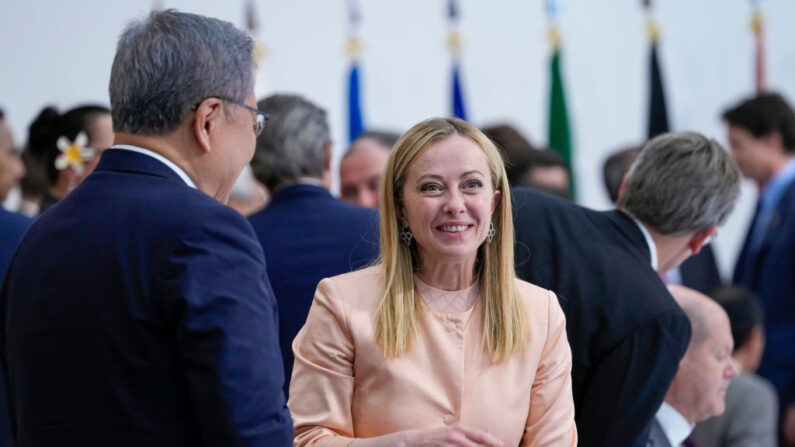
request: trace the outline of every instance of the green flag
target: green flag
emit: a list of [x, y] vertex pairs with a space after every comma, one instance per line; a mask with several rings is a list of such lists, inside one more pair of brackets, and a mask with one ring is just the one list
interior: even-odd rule
[[573, 165], [573, 155], [563, 81], [562, 78], [560, 65], [561, 53], [560, 49], [556, 44], [550, 65], [550, 93], [548, 139], [548, 144], [550, 148], [562, 156], [568, 167], [571, 176], [570, 189], [571, 195], [576, 198], [576, 193], [574, 172]]

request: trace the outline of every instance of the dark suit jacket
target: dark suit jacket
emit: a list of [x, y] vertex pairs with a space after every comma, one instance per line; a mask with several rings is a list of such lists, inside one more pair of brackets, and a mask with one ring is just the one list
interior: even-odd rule
[[687, 317], [674, 301], [650, 263], [650, 253], [641, 231], [628, 216], [618, 211], [598, 212], [587, 209], [542, 192], [518, 187], [512, 192], [516, 235], [516, 270], [520, 278], [556, 292], [567, 319], [567, 331], [573, 355], [572, 376], [576, 419], [580, 446], [645, 446], [648, 427], [660, 405], [689, 342], [691, 329]]
[[750, 231], [737, 262], [734, 274], [734, 282], [755, 292], [760, 298], [765, 314], [765, 324], [767, 343], [758, 374], [770, 380], [779, 394], [780, 407], [784, 409], [789, 405], [795, 403], [795, 325], [795, 181], [793, 181], [783, 194], [770, 220], [759, 247], [753, 251], [749, 245]]
[[24, 215], [7, 211], [0, 204], [0, 284], [19, 242], [33, 221], [32, 219]]
[[293, 362], [292, 341], [304, 324], [314, 297], [315, 289], [321, 279], [338, 275], [366, 266], [376, 258], [379, 252], [377, 211], [347, 204], [335, 198], [325, 188], [314, 185], [299, 184], [287, 187], [277, 192], [265, 209], [252, 215], [249, 219], [270, 262], [268, 266], [268, 272], [279, 306], [279, 336], [284, 362], [285, 380], [285, 395], [288, 391]]
[[[25, 232], [33, 220], [24, 215], [7, 211], [0, 206], [0, 286], [6, 270], [17, 247]], [[3, 384], [3, 371], [0, 369], [0, 446], [8, 446], [12, 445], [10, 428], [9, 424], [7, 411], [5, 405], [5, 392]]]
[[682, 280], [682, 285], [694, 289], [704, 294], [708, 294], [715, 288], [721, 285], [722, 281], [717, 266], [713, 250], [710, 245], [706, 245], [696, 254], [691, 256], [683, 262], [679, 268]]
[[106, 150], [97, 168], [76, 190], [37, 220], [19, 246], [0, 297], [0, 354], [7, 371], [8, 397], [12, 426], [19, 446], [237, 446], [292, 445], [291, 420], [281, 391], [283, 380], [277, 341], [275, 302], [265, 272], [264, 257], [250, 226], [240, 214], [184, 183], [172, 170], [152, 157], [121, 149]]

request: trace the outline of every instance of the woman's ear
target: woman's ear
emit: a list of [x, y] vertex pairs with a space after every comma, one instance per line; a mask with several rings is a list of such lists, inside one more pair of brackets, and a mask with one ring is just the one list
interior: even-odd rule
[[501, 199], [501, 195], [502, 191], [498, 190], [495, 190], [494, 193], [491, 208], [491, 212], [492, 216], [493, 214], [496, 209], [497, 203], [498, 205]]

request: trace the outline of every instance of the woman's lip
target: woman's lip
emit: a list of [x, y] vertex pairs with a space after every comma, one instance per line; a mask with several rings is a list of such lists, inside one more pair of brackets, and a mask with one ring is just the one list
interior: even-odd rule
[[[448, 236], [454, 236], [461, 235], [467, 233], [474, 228], [474, 224], [456, 224], [458, 225], [450, 224], [446, 224], [442, 225], [436, 226], [436, 230]], [[445, 228], [449, 228], [451, 227], [457, 227], [462, 228], [457, 231], [453, 231], [445, 230]]]
[[438, 228], [449, 226], [465, 226], [469, 227], [474, 225], [473, 223], [467, 222], [447, 222], [437, 225], [437, 229]]

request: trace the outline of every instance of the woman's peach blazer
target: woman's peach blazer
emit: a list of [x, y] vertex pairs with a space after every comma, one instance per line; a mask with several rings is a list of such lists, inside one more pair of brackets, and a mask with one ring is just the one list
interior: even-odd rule
[[482, 347], [483, 308], [479, 301], [468, 311], [458, 314], [439, 314], [424, 306], [419, 321], [418, 333], [410, 352], [398, 358], [386, 358], [373, 337], [375, 317], [380, 297], [381, 267], [376, 266], [320, 281], [305, 325], [293, 342], [295, 361], [290, 388], [289, 406], [294, 421], [296, 446], [347, 446], [353, 438], [372, 437], [404, 430], [458, 423], [489, 432], [511, 446], [575, 446], [577, 439], [570, 377], [571, 355], [566, 335], [564, 315], [553, 293], [517, 279], [517, 286], [529, 316], [531, 334], [529, 343], [523, 351], [499, 363], [493, 363]]

